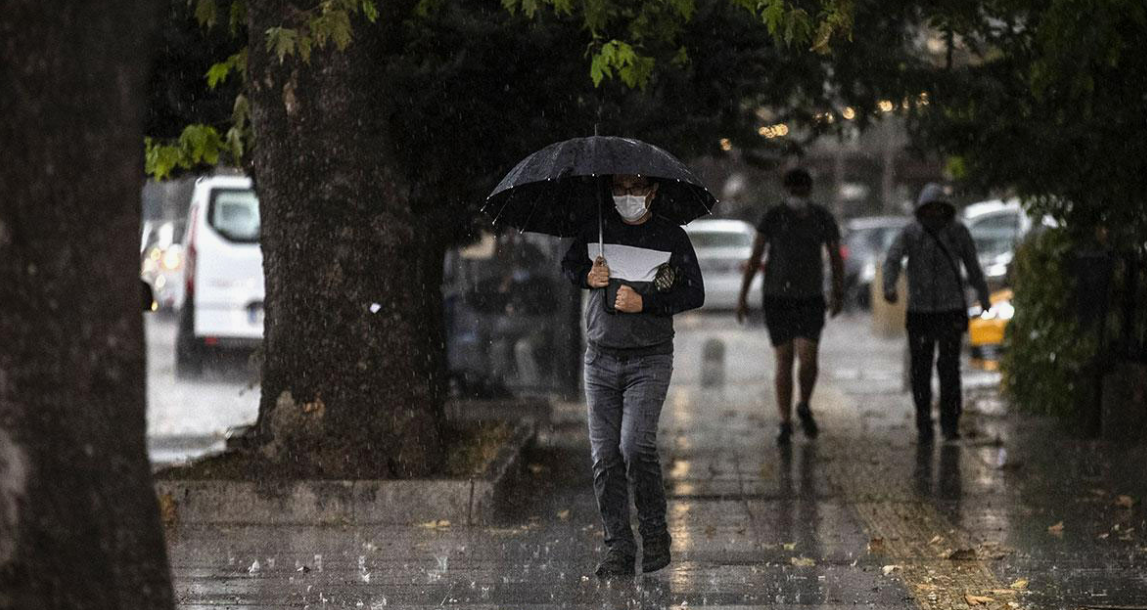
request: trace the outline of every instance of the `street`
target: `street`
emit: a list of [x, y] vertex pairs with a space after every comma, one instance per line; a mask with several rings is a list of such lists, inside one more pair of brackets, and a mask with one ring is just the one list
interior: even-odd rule
[[214, 363], [201, 379], [187, 380], [176, 379], [174, 371], [176, 320], [173, 316], [149, 314], [145, 318], [148, 369], [147, 386], [147, 429], [149, 452], [153, 463], [167, 463], [223, 448], [223, 435], [228, 428], [253, 422], [258, 412], [259, 392], [256, 373], [241, 356]]
[[[763, 326], [738, 328], [728, 316], [693, 314], [679, 317], [674, 382], [661, 417], [660, 442], [675, 560], [666, 570], [634, 578], [599, 581], [591, 573], [603, 549], [592, 487], [583, 402], [557, 404], [554, 423], [528, 455], [525, 478], [500, 523], [492, 526], [279, 527], [178, 527], [168, 532], [177, 592], [182, 608], [354, 607], [607, 608], [767, 607], [776, 608], [1109, 608], [1147, 601], [1147, 538], [1141, 499], [1147, 496], [1143, 450], [1074, 440], [1049, 421], [1006, 413], [989, 390], [970, 388], [962, 442], [920, 447], [915, 442], [909, 398], [900, 392], [900, 341], [873, 338], [861, 316], [831, 321], [824, 336], [821, 381], [813, 401], [823, 432], [815, 443], [799, 437], [790, 451], [775, 448], [771, 356]], [[704, 345], [715, 338], [727, 346], [725, 387], [702, 386]], [[242, 405], [211, 416], [212, 423], [238, 423]], [[971, 385], [990, 383], [990, 377], [970, 375]]]

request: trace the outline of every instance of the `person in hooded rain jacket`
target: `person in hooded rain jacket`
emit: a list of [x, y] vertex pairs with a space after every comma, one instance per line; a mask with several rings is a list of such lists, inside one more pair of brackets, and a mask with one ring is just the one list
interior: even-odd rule
[[[931, 374], [934, 360], [940, 379], [940, 427], [946, 441], [960, 438], [958, 423], [962, 407], [962, 395], [959, 357], [963, 335], [968, 326], [968, 306], [961, 264], [968, 281], [985, 310], [990, 309], [989, 292], [978, 258], [974, 242], [968, 229], [956, 219], [956, 211], [939, 184], [928, 184], [922, 189], [916, 205], [914, 222], [903, 228], [888, 251], [883, 267], [883, 290], [885, 300], [894, 304], [898, 298], [896, 288], [903, 261], [907, 257], [907, 328], [910, 356], [910, 375], [918, 435], [921, 442], [931, 442], [933, 435]], [[939, 357], [934, 356], [938, 345]]]

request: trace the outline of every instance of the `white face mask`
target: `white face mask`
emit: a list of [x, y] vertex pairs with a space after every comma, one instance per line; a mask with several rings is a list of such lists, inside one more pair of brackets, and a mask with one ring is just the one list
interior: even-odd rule
[[634, 221], [640, 219], [647, 211], [645, 203], [646, 197], [637, 195], [624, 195], [620, 196], [614, 195], [613, 200], [616, 208], [621, 217], [627, 221]]

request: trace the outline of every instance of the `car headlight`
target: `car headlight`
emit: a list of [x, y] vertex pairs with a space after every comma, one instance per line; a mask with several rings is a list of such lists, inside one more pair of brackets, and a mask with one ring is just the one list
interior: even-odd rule
[[995, 304], [988, 311], [982, 311], [979, 315], [982, 319], [989, 320], [993, 320], [997, 319], [1007, 321], [1013, 318], [1014, 314], [1014, 308], [1009, 301], [1002, 301]]
[[181, 253], [175, 250], [167, 250], [162, 257], [162, 265], [165, 270], [175, 270], [179, 268], [182, 262], [182, 258]]

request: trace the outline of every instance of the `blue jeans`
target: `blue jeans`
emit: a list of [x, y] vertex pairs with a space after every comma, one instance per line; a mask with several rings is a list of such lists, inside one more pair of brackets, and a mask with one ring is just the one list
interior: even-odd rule
[[585, 382], [594, 478], [594, 489], [603, 524], [606, 545], [632, 555], [636, 555], [636, 543], [630, 526], [629, 503], [629, 484], [633, 485], [641, 538], [647, 541], [667, 534], [666, 503], [657, 443], [658, 422], [671, 378], [673, 354], [628, 357], [622, 358], [603, 353], [590, 346], [585, 355]]

